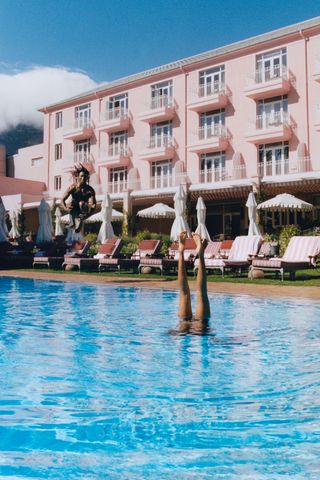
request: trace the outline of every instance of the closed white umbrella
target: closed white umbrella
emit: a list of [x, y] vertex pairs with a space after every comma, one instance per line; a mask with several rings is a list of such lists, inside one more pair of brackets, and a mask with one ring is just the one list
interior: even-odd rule
[[152, 218], [156, 219], [167, 218], [175, 218], [175, 210], [167, 205], [162, 203], [157, 203], [157, 204], [139, 211], [137, 212], [137, 216], [139, 216], [143, 218]]
[[50, 207], [48, 203], [43, 199], [42, 199], [39, 206], [38, 210], [39, 216], [39, 225], [36, 240], [38, 244], [48, 243], [52, 242], [52, 220]]
[[102, 223], [97, 238], [98, 242], [104, 243], [107, 239], [115, 237], [114, 232], [111, 222], [112, 218], [112, 202], [109, 194], [107, 193], [104, 198], [101, 208]]
[[197, 217], [198, 225], [196, 229], [195, 233], [199, 234], [201, 239], [205, 239], [209, 242], [211, 240], [210, 236], [205, 224], [206, 216], [206, 207], [202, 197], [199, 197], [197, 203], [196, 207], [197, 213]]
[[61, 221], [62, 216], [61, 211], [59, 207], [56, 207], [55, 214], [55, 237], [64, 235], [63, 234], [63, 233]]
[[257, 205], [254, 193], [250, 192], [247, 200], [246, 205], [248, 209], [249, 227], [248, 232], [248, 236], [253, 235], [261, 235], [261, 233], [258, 225], [256, 222]]
[[10, 212], [10, 219], [12, 227], [9, 233], [9, 237], [13, 239], [16, 239], [20, 237], [20, 233], [18, 229], [18, 212], [14, 210]]
[[8, 231], [7, 229], [5, 217], [6, 217], [6, 212], [1, 196], [0, 198], [0, 242], [7, 242], [8, 240]]
[[313, 205], [298, 198], [290, 194], [285, 193], [277, 195], [277, 196], [259, 204], [257, 208], [272, 211], [296, 210], [301, 211], [312, 211]]
[[175, 219], [172, 226], [170, 236], [171, 240], [173, 241], [177, 240], [179, 236], [182, 231], [186, 231], [190, 237], [190, 229], [185, 218], [186, 200], [186, 195], [182, 185], [180, 184], [176, 193], [174, 197], [174, 201]]

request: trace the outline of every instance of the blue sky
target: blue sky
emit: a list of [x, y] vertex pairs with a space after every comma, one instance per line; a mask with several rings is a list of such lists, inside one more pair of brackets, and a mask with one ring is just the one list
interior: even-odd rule
[[27, 69], [35, 65], [46, 66], [62, 66], [72, 70], [84, 71], [96, 82], [108, 81], [240, 40], [252, 36], [295, 23], [320, 15], [320, 3], [316, 0], [306, 0], [302, 2], [278, 0], [257, 1], [223, 0], [92, 0], [0, 0], [0, 73]]

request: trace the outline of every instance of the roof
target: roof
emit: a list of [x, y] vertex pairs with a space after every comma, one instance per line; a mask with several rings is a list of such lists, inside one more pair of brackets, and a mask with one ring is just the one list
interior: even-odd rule
[[94, 95], [98, 96], [99, 93], [119, 86], [127, 84], [163, 73], [190, 66], [202, 61], [214, 59], [222, 55], [253, 46], [269, 41], [281, 38], [291, 34], [297, 33], [301, 31], [320, 26], [320, 16], [308, 20], [274, 30], [270, 32], [262, 34], [221, 47], [199, 54], [192, 56], [150, 69], [106, 83], [94, 89], [56, 103], [40, 109], [42, 111], [60, 106], [67, 102], [71, 102], [86, 97]]

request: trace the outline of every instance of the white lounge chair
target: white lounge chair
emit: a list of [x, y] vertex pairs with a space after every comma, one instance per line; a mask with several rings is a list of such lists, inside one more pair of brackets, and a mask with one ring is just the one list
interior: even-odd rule
[[234, 241], [230, 250], [228, 258], [226, 259], [221, 258], [205, 259], [205, 266], [207, 270], [212, 270], [217, 269], [221, 271], [223, 276], [226, 268], [237, 268], [240, 272], [244, 268], [248, 268], [250, 265], [250, 260], [252, 256], [256, 255], [263, 240], [261, 236], [251, 235], [253, 236], [238, 236]]
[[316, 265], [316, 260], [320, 253], [320, 236], [295, 236], [290, 239], [290, 241], [282, 258], [272, 258], [268, 260], [255, 259], [252, 261], [251, 270], [256, 269], [258, 270], [280, 272], [282, 280], [283, 281], [285, 272], [289, 272], [291, 278], [294, 278], [295, 272], [302, 269], [314, 268]]

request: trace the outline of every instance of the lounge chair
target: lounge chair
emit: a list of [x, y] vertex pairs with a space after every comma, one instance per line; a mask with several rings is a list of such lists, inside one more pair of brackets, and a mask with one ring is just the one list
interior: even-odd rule
[[316, 260], [320, 253], [320, 236], [295, 236], [290, 239], [290, 241], [282, 258], [271, 258], [267, 260], [263, 259], [253, 259], [250, 269], [253, 270], [260, 270], [274, 272], [280, 272], [282, 281], [283, 281], [285, 272], [290, 272], [290, 278], [293, 279], [297, 270], [313, 268], [316, 267]]
[[122, 240], [115, 237], [116, 238], [107, 239], [105, 243], [101, 244], [99, 248], [97, 253], [93, 257], [81, 256], [74, 256], [71, 261], [69, 256], [65, 262], [66, 265], [72, 265], [78, 267], [79, 271], [84, 270], [97, 270], [100, 266], [100, 261], [116, 256], [119, 252], [122, 246]]
[[[168, 256], [161, 258], [151, 258], [145, 257], [141, 259], [139, 265], [138, 269], [141, 274], [142, 267], [149, 267], [160, 270], [161, 274], [165, 271], [172, 270], [176, 270], [178, 267], [178, 259], [179, 255], [178, 250], [178, 243], [174, 241], [171, 245], [169, 249]], [[185, 247], [184, 256], [187, 268], [193, 267], [193, 261], [195, 257], [196, 253], [196, 245], [192, 237], [186, 239]]]
[[231, 248], [229, 253], [228, 258], [217, 258], [209, 259], [205, 260], [205, 266], [207, 270], [220, 270], [223, 277], [226, 268], [231, 268], [229, 269], [237, 268], [241, 274], [242, 269], [249, 268], [251, 260], [250, 257], [256, 255], [262, 242], [262, 237], [258, 236], [238, 236], [234, 241]]
[[122, 270], [136, 270], [138, 267], [141, 259], [151, 257], [159, 253], [162, 243], [160, 240], [142, 240], [139, 244], [138, 249], [134, 253], [131, 258], [125, 258], [119, 257], [117, 258], [115, 254], [111, 258], [99, 259], [99, 272], [103, 269], [115, 269], [119, 271]]
[[[205, 261], [207, 260], [216, 258], [219, 254], [221, 248], [222, 242], [220, 241], [210, 241], [207, 246], [204, 253], [204, 257]], [[199, 267], [199, 259], [197, 258], [194, 263], [194, 272], [195, 274]]]
[[[62, 264], [62, 268], [64, 269], [68, 266], [77, 266], [80, 271], [81, 266], [79, 260], [80, 259], [88, 259], [88, 257], [87, 253], [92, 242], [81, 240], [80, 241], [76, 241], [72, 243], [71, 247], [69, 248], [67, 252], [64, 256], [64, 260]], [[84, 265], [84, 263], [81, 264]]]

